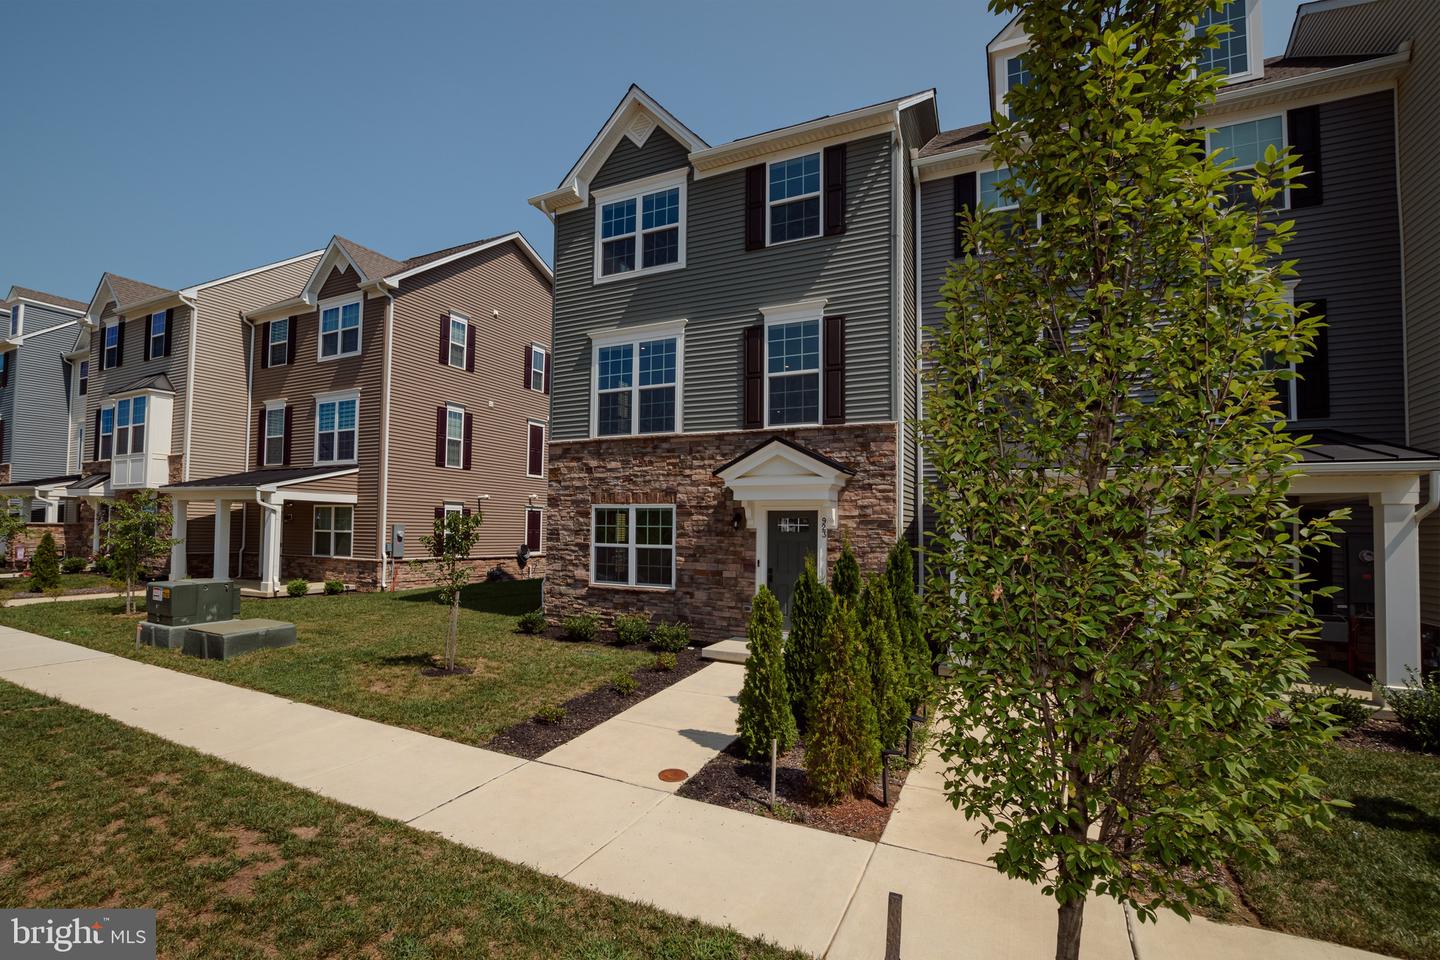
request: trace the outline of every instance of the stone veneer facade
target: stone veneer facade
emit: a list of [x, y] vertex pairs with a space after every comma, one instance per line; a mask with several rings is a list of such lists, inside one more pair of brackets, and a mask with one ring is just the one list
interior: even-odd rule
[[[695, 640], [707, 642], [743, 635], [755, 589], [756, 532], [748, 523], [740, 530], [733, 529], [733, 517], [743, 508], [713, 471], [772, 438], [781, 437], [841, 463], [854, 471], [838, 498], [838, 523], [828, 531], [826, 554], [831, 563], [848, 539], [866, 573], [879, 569], [898, 534], [896, 457], [898, 425], [892, 422], [794, 429], [556, 441], [550, 447], [546, 537], [545, 613], [553, 620], [588, 611], [607, 624], [617, 613], [644, 612], [658, 621], [688, 622]], [[631, 504], [675, 504], [676, 543], [675, 588], [671, 590], [590, 585], [591, 506]]]

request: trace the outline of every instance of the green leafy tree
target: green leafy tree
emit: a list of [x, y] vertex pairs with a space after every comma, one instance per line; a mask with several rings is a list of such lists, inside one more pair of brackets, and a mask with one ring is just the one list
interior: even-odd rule
[[831, 588], [836, 597], [844, 601], [853, 603], [858, 600], [862, 586], [862, 578], [858, 561], [848, 540], [844, 544], [840, 555], [834, 564], [831, 573]]
[[446, 511], [434, 518], [432, 533], [421, 537], [422, 544], [430, 551], [432, 558], [428, 563], [439, 586], [437, 601], [449, 607], [449, 614], [445, 646], [445, 660], [444, 669], [447, 673], [455, 671], [458, 650], [459, 614], [462, 591], [471, 578], [469, 563], [483, 520], [482, 514], [478, 510], [474, 513]]
[[1272, 152], [1243, 174], [1198, 148], [1192, 127], [1215, 96], [1217, 77], [1195, 71], [1197, 56], [1216, 38], [1192, 26], [1221, 0], [991, 0], [992, 11], [1021, 14], [1031, 45], [1025, 59], [1031, 79], [1009, 93], [1010, 118], [996, 117], [990, 157], [1010, 174], [999, 187], [1012, 212], [981, 211], [960, 221], [970, 253], [948, 270], [922, 434], [938, 476], [927, 501], [935, 511], [929, 629], [956, 654], [944, 747], [950, 800], [1003, 840], [993, 860], [1005, 874], [1035, 882], [1058, 903], [1056, 958], [1078, 957], [1086, 897], [1105, 894], [1132, 905], [1143, 919], [1218, 898], [1219, 867], [1275, 859], [1274, 833], [1329, 816], [1308, 763], [1327, 734], [1314, 709], [1297, 707], [1290, 725], [1272, 724], [1290, 685], [1306, 677], [1305, 639], [1318, 630], [1298, 571], [1303, 552], [1326, 539], [1331, 523], [1302, 516], [1285, 495], [1299, 452], [1276, 412], [1276, 371], [1311, 350], [1319, 319], [1290, 304], [1284, 282], [1296, 272], [1283, 254], [1293, 226], [1269, 210], [1295, 171], [1289, 157]]
[[3, 546], [5, 563], [11, 562], [15, 555], [15, 548], [22, 540], [26, 530], [26, 519], [21, 515], [19, 507], [12, 507], [8, 502], [0, 506], [0, 542]]
[[911, 685], [904, 660], [898, 623], [887, 580], [883, 574], [873, 574], [865, 579], [858, 606], [858, 622], [861, 638], [866, 651], [878, 731], [881, 747], [893, 747], [903, 739], [908, 716]]
[[790, 630], [784, 651], [784, 662], [793, 715], [801, 732], [807, 730], [821, 663], [820, 659], [834, 599], [829, 589], [818, 579], [813, 559], [807, 559], [804, 569], [794, 588], [791, 601]]
[[43, 592], [59, 588], [61, 580], [58, 551], [52, 534], [47, 531], [41, 537], [31, 561], [30, 568], [31, 579], [30, 590], [34, 592]]
[[753, 759], [768, 758], [772, 739], [777, 741], [777, 749], [782, 752], [793, 746], [798, 736], [790, 699], [783, 657], [782, 634], [783, 617], [778, 599], [763, 585], [754, 597], [747, 632], [749, 652], [742, 689], [739, 696], [738, 732], [745, 754]]
[[934, 658], [922, 626], [920, 601], [916, 588], [913, 552], [909, 545], [902, 540], [896, 542], [886, 558], [885, 575], [896, 614], [904, 663], [910, 687], [907, 700], [914, 705], [928, 700], [934, 681], [933, 663]]
[[816, 695], [805, 743], [806, 778], [814, 795], [823, 802], [835, 802], [847, 794], [864, 794], [880, 766], [881, 748], [869, 666], [855, 611], [850, 604], [836, 600], [827, 626]]
[[161, 498], [154, 490], [140, 490], [130, 497], [105, 500], [108, 517], [101, 526], [112, 575], [124, 585], [126, 614], [134, 613], [134, 589], [147, 567], [158, 562], [169, 549], [182, 541], [168, 536], [171, 520], [167, 509], [169, 499]]

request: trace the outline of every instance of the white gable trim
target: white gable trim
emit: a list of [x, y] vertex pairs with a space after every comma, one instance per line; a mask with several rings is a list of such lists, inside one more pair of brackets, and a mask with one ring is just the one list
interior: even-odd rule
[[362, 285], [373, 278], [369, 278], [333, 236], [323, 255], [312, 270], [311, 274], [301, 294], [301, 300], [313, 306], [317, 301], [319, 292], [328, 278], [331, 271], [334, 267], [343, 263], [354, 270]]
[[461, 250], [457, 252], [399, 273], [390, 275], [384, 279], [389, 284], [395, 284], [414, 275], [436, 268], [467, 256], [511, 242], [517, 243], [522, 251], [552, 283], [555, 278], [549, 266], [532, 247], [521, 233], [514, 232], [502, 237]]
[[746, 511], [748, 523], [753, 526], [760, 522], [762, 508], [787, 504], [816, 504], [834, 525], [839, 493], [848, 481], [850, 474], [777, 440], [772, 440], [745, 457], [727, 466], [716, 474], [727, 486]]

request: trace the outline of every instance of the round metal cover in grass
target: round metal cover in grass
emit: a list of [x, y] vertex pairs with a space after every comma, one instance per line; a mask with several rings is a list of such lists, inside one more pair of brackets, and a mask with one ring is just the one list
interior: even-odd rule
[[674, 768], [666, 768], [659, 772], [659, 778], [662, 782], [671, 783], [677, 783], [683, 781], [688, 778], [688, 773], [682, 769]]

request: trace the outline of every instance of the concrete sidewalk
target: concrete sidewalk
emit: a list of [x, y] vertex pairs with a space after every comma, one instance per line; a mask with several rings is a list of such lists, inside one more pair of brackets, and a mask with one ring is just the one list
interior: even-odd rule
[[[912, 774], [881, 843], [874, 844], [680, 798], [657, 775], [666, 766], [692, 773], [733, 739], [742, 667], [715, 663], [535, 761], [526, 761], [0, 626], [0, 677], [260, 772], [608, 894], [638, 900], [820, 956], [874, 960], [884, 954], [886, 901], [891, 890], [905, 895], [903, 955], [908, 960], [935, 958], [1032, 958], [1053, 953], [1054, 908], [1036, 889], [998, 875], [965, 822], [943, 800], [938, 761], [932, 756]], [[1247, 928], [1174, 920], [1140, 930], [1148, 958], [1359, 960], [1372, 954]], [[1086, 960], [1130, 960], [1122, 912], [1108, 901], [1095, 901], [1086, 909]]]

